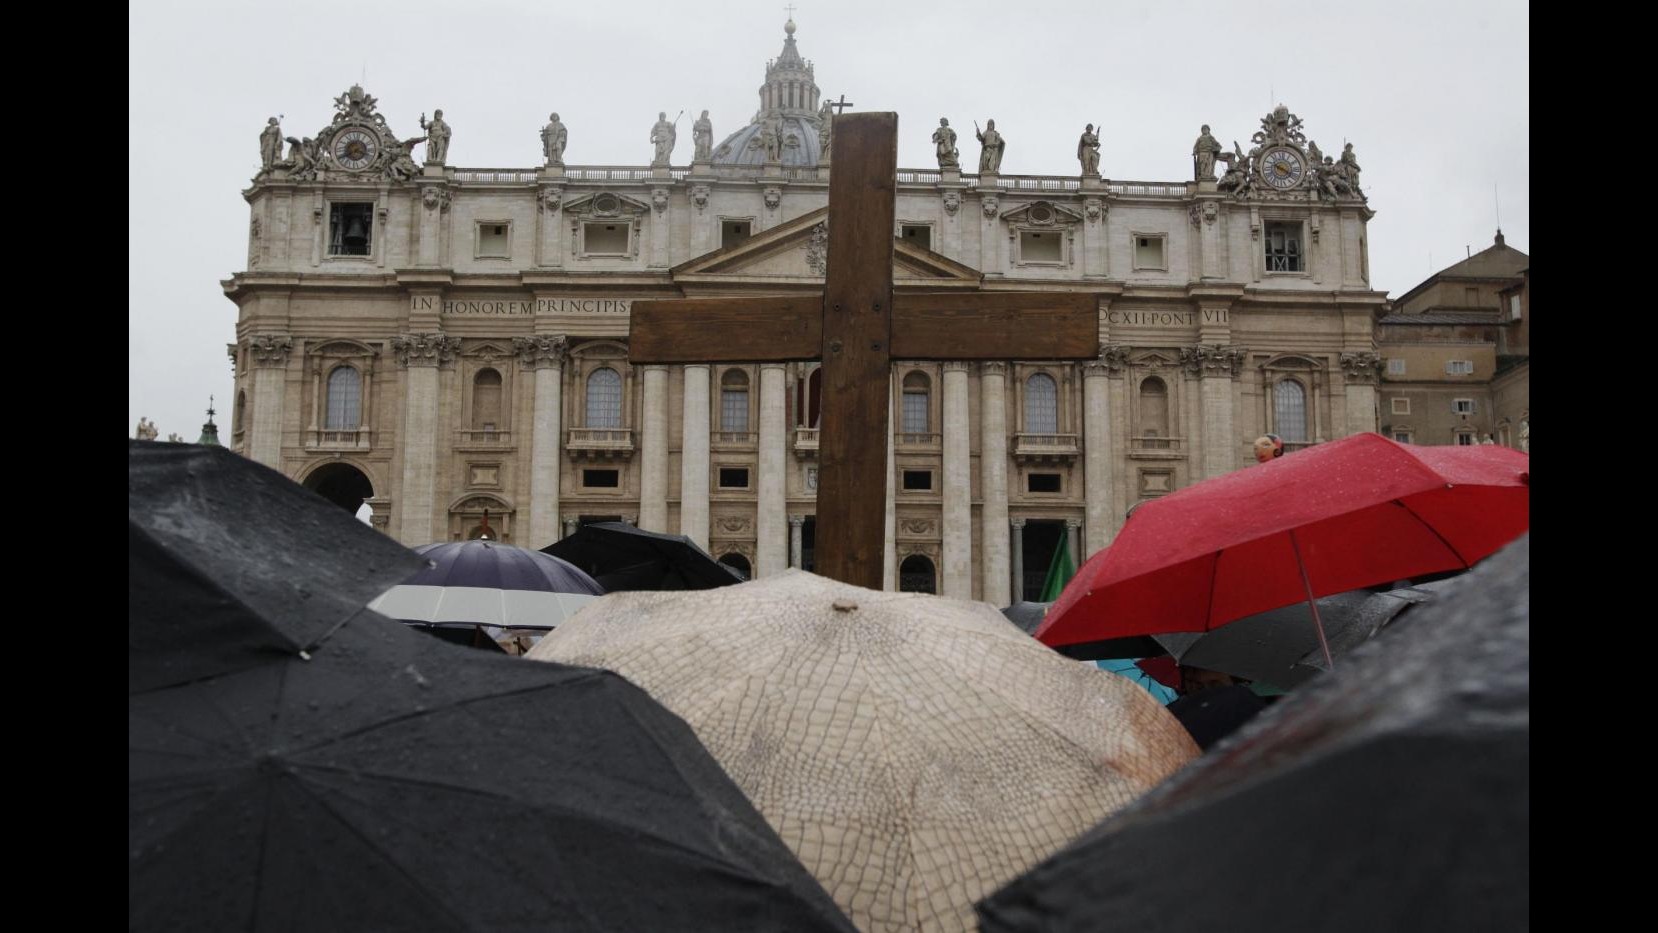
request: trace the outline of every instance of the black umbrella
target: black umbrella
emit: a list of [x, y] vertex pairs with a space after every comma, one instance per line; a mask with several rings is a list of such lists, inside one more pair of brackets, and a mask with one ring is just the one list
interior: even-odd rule
[[1035, 630], [1040, 624], [1051, 602], [1042, 602], [1026, 601], [1020, 600], [1000, 610], [1002, 614], [1027, 634], [1033, 634]]
[[592, 576], [609, 592], [637, 590], [685, 590], [708, 589], [745, 582], [739, 574], [717, 561], [688, 537], [645, 531], [623, 522], [601, 522], [581, 526], [576, 533], [540, 550], [569, 562]]
[[[295, 613], [272, 594], [261, 606], [201, 570], [193, 552], [180, 554], [129, 520], [129, 629], [146, 651], [129, 655], [129, 930], [271, 930], [854, 929], [682, 722], [618, 675], [590, 669], [526, 662], [448, 646], [363, 609], [292, 651], [283, 646]], [[158, 640], [143, 636], [156, 629], [171, 633], [172, 671], [212, 671], [186, 682], [153, 687]], [[227, 535], [259, 535], [269, 523], [249, 508]], [[289, 603], [332, 599], [315, 586], [294, 590]], [[248, 632], [274, 633], [269, 644], [249, 643]]]
[[[306, 650], [388, 588], [426, 565], [418, 555], [277, 472], [220, 447], [133, 441], [129, 442], [129, 553], [145, 551], [165, 565], [176, 563], [192, 568], [218, 585], [215, 591], [179, 590], [162, 582], [152, 587], [141, 575], [139, 557], [131, 558], [129, 605], [129, 689], [157, 687], [236, 670], [276, 655]], [[203, 625], [213, 625], [212, 638], [203, 639]]]
[[1506, 548], [1351, 655], [1334, 675], [1318, 679], [1264, 712], [1200, 760], [978, 905], [985, 931], [1136, 930], [1509, 930], [1529, 927], [1529, 535]]
[[[1296, 688], [1326, 668], [1315, 627], [1306, 604], [1297, 604], [1257, 614], [1204, 633], [1174, 633], [1152, 636], [1179, 664], [1222, 672], [1287, 690]], [[1367, 641], [1413, 606], [1429, 601], [1446, 583], [1435, 583], [1377, 593], [1362, 589], [1318, 599], [1319, 612], [1332, 654], [1339, 656]]]

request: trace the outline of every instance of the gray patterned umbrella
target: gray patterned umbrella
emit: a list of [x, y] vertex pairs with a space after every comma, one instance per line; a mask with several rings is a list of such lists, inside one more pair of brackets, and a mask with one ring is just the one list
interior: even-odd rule
[[1149, 694], [1126, 679], [1074, 663], [1032, 640], [986, 604], [857, 588], [798, 570], [758, 581], [696, 593], [622, 593], [600, 597], [543, 640], [527, 657], [613, 669], [641, 686], [686, 721], [817, 879], [863, 931], [958, 930], [971, 925], [973, 903], [1181, 767], [1198, 751], [1183, 729]]

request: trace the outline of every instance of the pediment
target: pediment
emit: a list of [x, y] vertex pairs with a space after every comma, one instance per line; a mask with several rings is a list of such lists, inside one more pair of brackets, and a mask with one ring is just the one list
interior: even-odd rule
[[628, 196], [606, 191], [600, 191], [592, 194], [580, 196], [564, 202], [563, 209], [566, 213], [586, 217], [603, 218], [608, 217], [615, 218], [636, 216], [644, 213], [650, 209], [650, 204]]
[[1080, 222], [1084, 219], [1082, 214], [1065, 206], [1050, 201], [1040, 200], [1004, 211], [1000, 216], [1006, 222], [1017, 225], [1039, 227], [1045, 226], [1060, 227]]
[[[823, 281], [827, 244], [827, 206], [786, 222], [735, 245], [698, 256], [671, 269], [675, 282], [690, 283], [759, 279], [803, 283]], [[893, 276], [896, 284], [910, 284], [978, 286], [983, 276], [978, 270], [894, 236]]]

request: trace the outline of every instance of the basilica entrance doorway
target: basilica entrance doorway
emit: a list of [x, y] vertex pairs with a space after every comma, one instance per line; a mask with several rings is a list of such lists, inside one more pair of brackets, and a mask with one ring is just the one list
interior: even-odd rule
[[322, 497], [355, 515], [363, 505], [365, 500], [374, 496], [372, 485], [366, 474], [351, 465], [340, 461], [323, 465], [308, 475], [303, 482], [304, 486]]

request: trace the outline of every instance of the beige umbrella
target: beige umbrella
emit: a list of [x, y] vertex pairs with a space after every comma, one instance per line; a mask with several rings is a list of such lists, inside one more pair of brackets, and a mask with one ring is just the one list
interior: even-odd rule
[[793, 570], [762, 580], [704, 592], [624, 592], [600, 597], [542, 640], [527, 657], [612, 669], [636, 683], [685, 720], [801, 860], [862, 931], [971, 929], [974, 904], [1195, 758], [1199, 750], [1176, 720], [1144, 690], [1120, 676], [1086, 668], [1032, 640], [987, 604], [868, 590]]

